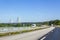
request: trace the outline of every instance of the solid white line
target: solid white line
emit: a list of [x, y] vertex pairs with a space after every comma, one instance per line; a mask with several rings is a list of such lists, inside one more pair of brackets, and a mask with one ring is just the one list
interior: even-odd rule
[[43, 40], [47, 37], [44, 37], [40, 40]]

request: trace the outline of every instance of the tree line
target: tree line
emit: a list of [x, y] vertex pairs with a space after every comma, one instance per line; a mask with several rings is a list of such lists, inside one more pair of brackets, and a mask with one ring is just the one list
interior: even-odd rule
[[36, 26], [47, 25], [52, 25], [50, 24], [56, 25], [60, 25], [60, 20], [51, 20], [51, 21], [39, 22], [32, 22], [20, 23], [0, 23], [0, 27], [13, 27], [11, 26], [16, 27], [24, 27], [29, 26], [27, 27], [32, 26], [32, 24], [36, 24]]

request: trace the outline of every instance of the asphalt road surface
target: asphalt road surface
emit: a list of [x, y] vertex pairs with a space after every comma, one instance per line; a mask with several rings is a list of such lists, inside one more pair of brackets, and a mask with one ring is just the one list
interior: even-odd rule
[[45, 35], [38, 40], [42, 40], [40, 39], [44, 40], [60, 40], [60, 28], [56, 27], [54, 30]]
[[[44, 35], [48, 33], [54, 29], [56, 28], [54, 27], [49, 27], [51, 28], [41, 29], [43, 30], [38, 30], [31, 32], [25, 33], [14, 35], [4, 37], [0, 37], [0, 40], [37, 40], [43, 36]], [[57, 28], [58, 31], [56, 32], [60, 31], [58, 29], [60, 28]], [[55, 31], [56, 31], [56, 30], [55, 29]]]

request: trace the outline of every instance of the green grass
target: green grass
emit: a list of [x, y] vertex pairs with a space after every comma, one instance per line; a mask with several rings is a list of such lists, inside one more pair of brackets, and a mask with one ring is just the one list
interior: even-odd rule
[[[14, 32], [4, 33], [0, 33], [0, 37], [12, 35], [24, 33], [34, 31], [44, 29], [46, 28], [34, 28], [36, 29], [26, 30]], [[50, 27], [45, 27], [48, 28]]]

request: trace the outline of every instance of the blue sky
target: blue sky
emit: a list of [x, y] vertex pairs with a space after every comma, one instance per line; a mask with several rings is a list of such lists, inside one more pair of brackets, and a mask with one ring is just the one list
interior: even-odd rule
[[36, 22], [47, 21], [51, 20], [60, 19], [60, 0], [0, 0], [0, 22], [9, 22], [10, 19], [12, 19], [15, 23], [18, 16], [19, 17], [21, 22]]

